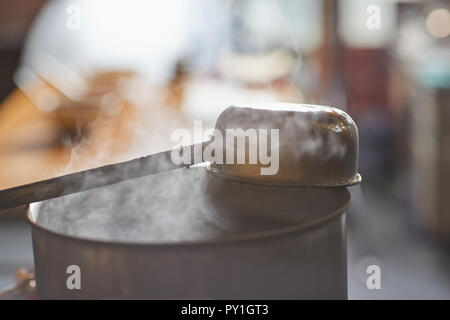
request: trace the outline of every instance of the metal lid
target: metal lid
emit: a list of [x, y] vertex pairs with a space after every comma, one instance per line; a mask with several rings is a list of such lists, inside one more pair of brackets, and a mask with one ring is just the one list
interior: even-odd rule
[[[361, 176], [357, 173], [358, 163], [358, 131], [355, 123], [349, 115], [340, 109], [326, 106], [299, 104], [277, 103], [269, 104], [259, 104], [231, 106], [222, 112], [216, 123], [216, 129], [221, 132], [226, 141], [223, 145], [223, 163], [213, 162], [209, 169], [211, 173], [225, 177], [245, 182], [272, 185], [309, 186], [345, 186], [361, 183]], [[252, 163], [250, 154], [255, 142], [257, 146], [257, 161]], [[227, 150], [234, 153], [235, 164], [225, 160]], [[239, 156], [245, 157], [245, 163], [235, 163]], [[245, 141], [245, 149], [239, 147], [238, 140]], [[234, 134], [235, 138], [229, 140], [227, 134]], [[261, 153], [267, 157], [261, 159]], [[264, 153], [266, 144], [268, 152]], [[257, 132], [255, 141], [254, 131]]]

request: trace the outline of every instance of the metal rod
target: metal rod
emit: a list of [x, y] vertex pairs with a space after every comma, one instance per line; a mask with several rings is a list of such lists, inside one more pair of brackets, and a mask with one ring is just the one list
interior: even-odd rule
[[[78, 172], [15, 187], [3, 190], [0, 190], [0, 209], [6, 209], [53, 198], [60, 196], [109, 185], [117, 183], [126, 180], [190, 166], [204, 161], [203, 157], [194, 157], [194, 153], [201, 154], [198, 151], [203, 149], [209, 141], [205, 142], [186, 146], [174, 150], [169, 150], [124, 162], [108, 165]], [[172, 152], [182, 152], [190, 152], [190, 163], [185, 163], [175, 164], [172, 160], [171, 156]]]

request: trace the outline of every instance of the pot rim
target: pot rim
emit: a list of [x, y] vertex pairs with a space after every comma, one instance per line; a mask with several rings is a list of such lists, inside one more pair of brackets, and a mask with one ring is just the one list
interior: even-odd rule
[[328, 214], [324, 216], [308, 222], [297, 223], [284, 227], [254, 232], [245, 233], [241, 234], [208, 239], [176, 241], [170, 242], [166, 241], [158, 242], [130, 241], [123, 241], [87, 238], [71, 235], [48, 229], [36, 223], [33, 217], [33, 211], [39, 209], [43, 201], [29, 204], [26, 207], [27, 212], [26, 216], [28, 222], [32, 228], [51, 235], [56, 236], [65, 240], [70, 240], [89, 244], [115, 246], [158, 248], [165, 248], [169, 247], [173, 248], [182, 247], [219, 245], [240, 242], [263, 239], [284, 235], [316, 227], [329, 221], [344, 213], [349, 206], [351, 197], [350, 192], [346, 189], [345, 197], [342, 201], [343, 203]]
[[236, 182], [249, 184], [256, 185], [260, 185], [270, 187], [276, 187], [299, 188], [336, 188], [349, 187], [360, 184], [362, 181], [362, 176], [357, 172], [354, 177], [350, 178], [349, 180], [338, 183], [332, 184], [313, 184], [307, 185], [301, 182], [289, 181], [278, 180], [272, 181], [261, 180], [249, 178], [243, 178], [220, 172], [216, 167], [212, 165], [208, 165], [206, 169], [208, 173], [214, 176]]

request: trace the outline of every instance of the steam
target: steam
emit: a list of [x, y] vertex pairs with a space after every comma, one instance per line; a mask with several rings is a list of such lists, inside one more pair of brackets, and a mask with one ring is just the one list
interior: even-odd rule
[[[208, 174], [201, 168], [194, 169], [180, 169], [160, 174], [125, 181], [112, 185], [66, 196], [48, 201], [41, 206], [37, 222], [44, 227], [54, 231], [79, 237], [112, 241], [137, 242], [173, 242], [215, 238], [233, 231], [233, 223], [227, 213], [221, 214], [209, 197], [205, 178]], [[311, 111], [306, 107], [307, 112], [290, 113], [280, 112], [260, 112], [256, 110], [249, 112], [248, 108], [235, 108], [226, 121], [231, 126], [244, 120], [248, 128], [280, 128], [280, 156], [299, 157], [311, 156], [317, 159], [342, 158], [346, 151], [346, 146], [335, 133], [345, 129], [343, 124], [326, 122], [327, 130], [315, 130], [314, 126], [324, 126], [321, 116], [322, 107], [311, 107]], [[143, 170], [142, 164], [124, 167], [123, 171], [113, 173], [119, 176], [129, 177], [131, 171]], [[161, 165], [170, 165], [171, 160], [169, 156], [160, 160], [168, 163], [145, 163], [144, 166]], [[89, 184], [94, 180], [106, 178], [101, 176], [86, 175], [84, 183]], [[335, 108], [326, 111], [338, 112]], [[167, 141], [168, 134], [163, 140]], [[103, 153], [98, 154], [103, 157]]]
[[[205, 192], [202, 180], [199, 175], [192, 170], [175, 170], [169, 174], [155, 175], [126, 181], [112, 185], [53, 199], [45, 202], [40, 208], [37, 223], [51, 230], [80, 237], [116, 241], [150, 242], [191, 240], [214, 237], [226, 231], [228, 227], [228, 221], [214, 213], [201, 198]], [[95, 127], [101, 127], [106, 134], [100, 135], [94, 132], [70, 149], [70, 161], [59, 175], [112, 163], [120, 162], [170, 149], [176, 144], [169, 139], [174, 128], [187, 127], [188, 122], [176, 111], [164, 106], [161, 90], [149, 91], [149, 87], [139, 79], [138, 83], [133, 83], [128, 99], [118, 101], [122, 113], [118, 117], [130, 116], [124, 125], [117, 122], [117, 118], [108, 114], [100, 116], [88, 125]], [[144, 170], [143, 166], [170, 167], [171, 157], [158, 159], [154, 162], [128, 166], [112, 173], [116, 177], [128, 177], [132, 173]], [[111, 176], [97, 175], [84, 175], [82, 185], [87, 186]], [[114, 140], [116, 136], [126, 142]]]
[[205, 196], [206, 192], [204, 181], [206, 171], [197, 169], [180, 169], [169, 172], [126, 181], [106, 187], [61, 197], [48, 201], [41, 206], [37, 221], [39, 225], [57, 232], [78, 237], [101, 240], [128, 242], [168, 242], [185, 241], [214, 238], [228, 231], [230, 227], [229, 223], [225, 217], [218, 215], [214, 207]]

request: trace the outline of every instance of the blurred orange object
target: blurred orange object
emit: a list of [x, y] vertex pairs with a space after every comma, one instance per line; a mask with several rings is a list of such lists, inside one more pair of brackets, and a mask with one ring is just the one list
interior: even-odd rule
[[[91, 108], [84, 106], [65, 105], [50, 112], [39, 110], [22, 91], [15, 89], [0, 106], [0, 189], [3, 189], [52, 177], [65, 173], [114, 162], [116, 155], [121, 153], [126, 147], [130, 139], [130, 135], [127, 129], [127, 125], [135, 116], [134, 107], [125, 101], [117, 113], [100, 116], [98, 108]], [[87, 158], [95, 158], [99, 161], [71, 161], [71, 156], [74, 150], [74, 143], [80, 142], [71, 140], [65, 146], [64, 137], [73, 136], [73, 132], [79, 130], [89, 130], [89, 143], [80, 144], [76, 151], [83, 155]], [[78, 139], [86, 139], [84, 132]], [[96, 157], [96, 153], [102, 153], [103, 157]]]

